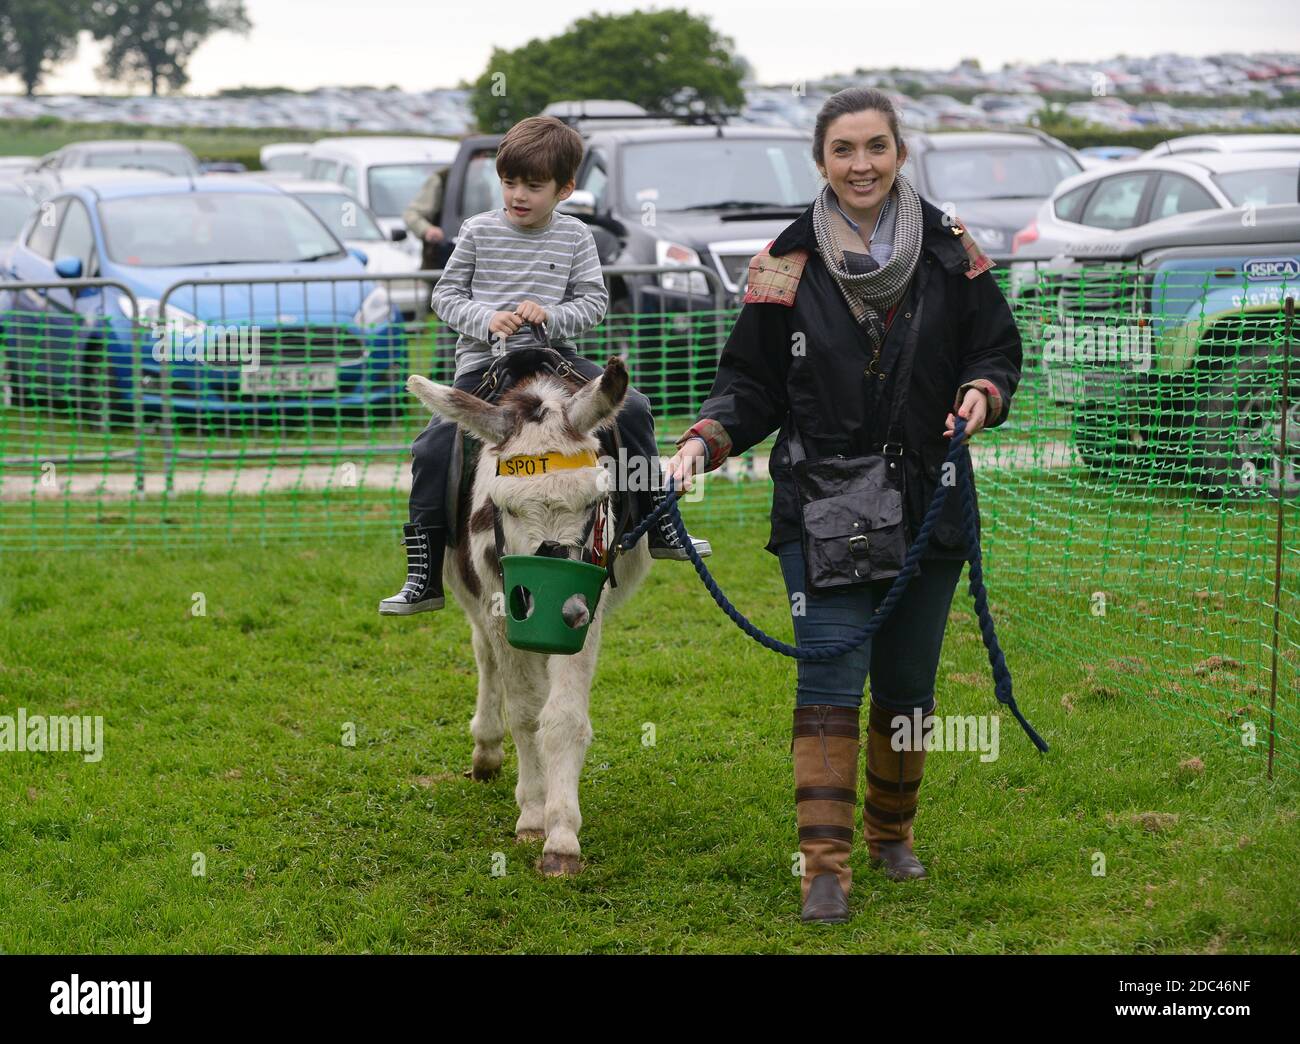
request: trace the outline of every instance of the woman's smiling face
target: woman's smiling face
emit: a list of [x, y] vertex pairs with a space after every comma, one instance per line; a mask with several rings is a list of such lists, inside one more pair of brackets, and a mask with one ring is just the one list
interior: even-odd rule
[[875, 219], [881, 205], [893, 186], [898, 169], [906, 160], [906, 148], [898, 149], [885, 113], [868, 109], [838, 116], [827, 128], [820, 171], [827, 180], [845, 212], [861, 223]]

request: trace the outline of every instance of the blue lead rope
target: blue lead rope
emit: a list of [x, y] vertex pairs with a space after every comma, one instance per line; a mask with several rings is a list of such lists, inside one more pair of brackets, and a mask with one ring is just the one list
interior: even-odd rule
[[[949, 491], [949, 485], [941, 482], [897, 577], [865, 627], [854, 636], [834, 644], [809, 648], [796, 647], [767, 635], [734, 607], [717, 585], [687, 535], [676, 501], [685, 491], [674, 489], [674, 481], [670, 476], [667, 487], [670, 493], [640, 524], [619, 542], [620, 553], [631, 549], [650, 526], [667, 513], [699, 577], [720, 608], [743, 631], [765, 647], [793, 659], [815, 660], [836, 658], [862, 645], [877, 631], [901, 599], [929, 543], [931, 534]], [[966, 419], [957, 417], [952, 441], [945, 462], [954, 464], [963, 493], [964, 527], [968, 542], [969, 584], [994, 679], [996, 700], [1006, 706], [1038, 749], [1046, 753], [1049, 747], [1020, 712], [1013, 696], [1012, 677], [999, 644], [989, 607], [983, 577], [971, 462], [965, 442]]]

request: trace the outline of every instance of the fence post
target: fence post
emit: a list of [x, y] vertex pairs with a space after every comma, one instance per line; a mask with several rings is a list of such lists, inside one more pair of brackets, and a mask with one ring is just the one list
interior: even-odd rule
[[1281, 423], [1279, 436], [1282, 473], [1278, 489], [1275, 547], [1275, 565], [1272, 634], [1269, 734], [1267, 778], [1273, 780], [1275, 744], [1277, 680], [1282, 567], [1284, 542], [1283, 537], [1288, 467], [1290, 454], [1287, 432], [1287, 416], [1289, 405], [1289, 365], [1295, 306], [1295, 297], [1287, 296], [1284, 303], [1285, 317], [1283, 327], [1283, 368], [1281, 390]]

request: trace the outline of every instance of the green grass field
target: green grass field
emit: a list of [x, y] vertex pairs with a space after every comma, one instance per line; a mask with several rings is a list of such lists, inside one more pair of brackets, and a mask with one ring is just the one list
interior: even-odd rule
[[[401, 583], [397, 540], [366, 535], [268, 547], [210, 542], [198, 550], [6, 555], [0, 579], [0, 713], [103, 715], [104, 757], [92, 765], [73, 753], [0, 753], [0, 950], [7, 952], [1296, 952], [1300, 945], [1300, 881], [1285, 869], [1300, 859], [1299, 778], [1290, 768], [1268, 781], [1261, 752], [1168, 703], [1099, 682], [1081, 646], [1053, 655], [1033, 590], [1023, 595], [990, 563], [989, 587], [1021, 708], [1053, 747], [1041, 757], [1004, 713], [998, 760], [983, 764], [976, 753], [931, 753], [915, 831], [930, 880], [896, 885], [869, 868], [859, 838], [849, 925], [800, 925], [789, 732], [796, 668], [747, 639], [719, 613], [687, 564], [659, 562], [636, 600], [610, 620], [592, 699], [594, 735], [581, 785], [585, 872], [574, 880], [543, 879], [533, 867], [541, 845], [514, 843], [514, 748], [498, 781], [467, 780], [475, 680], [468, 626], [458, 607], [406, 620], [378, 618], [374, 604]], [[734, 602], [770, 633], [791, 637], [778, 563], [762, 550], [766, 525], [712, 523], [697, 529], [715, 543], [710, 565]], [[937, 685], [940, 712], [980, 714], [996, 710], [986, 657], [962, 583], [950, 621]], [[655, 724], [656, 744], [644, 746], [645, 723]], [[191, 615], [199, 592], [207, 615]]]

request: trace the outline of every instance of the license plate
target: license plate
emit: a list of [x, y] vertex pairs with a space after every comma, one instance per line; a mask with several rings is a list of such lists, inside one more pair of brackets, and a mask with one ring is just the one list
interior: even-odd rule
[[1084, 371], [1063, 370], [1048, 372], [1048, 385], [1049, 397], [1058, 404], [1073, 403], [1096, 400], [1114, 400], [1120, 396], [1122, 385], [1122, 374], [1102, 371]]
[[337, 367], [332, 365], [316, 365], [312, 366], [273, 366], [240, 373], [240, 393], [250, 395], [271, 395], [334, 390], [337, 385]]

